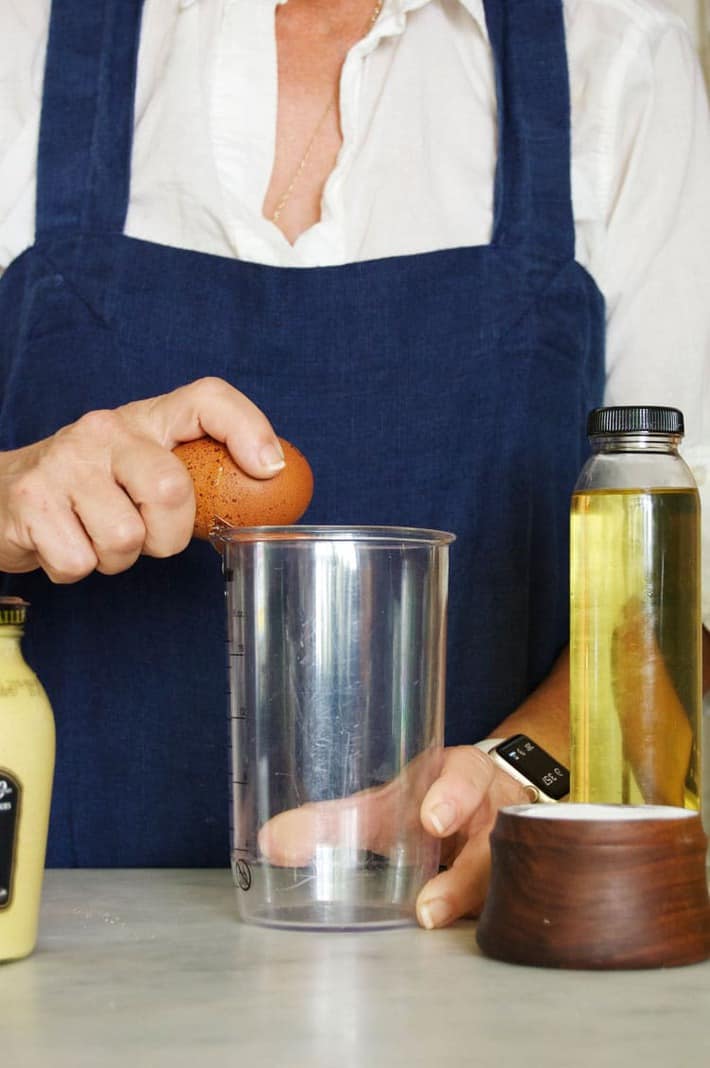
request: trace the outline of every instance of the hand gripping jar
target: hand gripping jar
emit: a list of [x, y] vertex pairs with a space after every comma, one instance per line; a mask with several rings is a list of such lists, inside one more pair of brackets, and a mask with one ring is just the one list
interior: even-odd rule
[[612, 407], [593, 410], [587, 422], [592, 454], [581, 471], [571, 501], [570, 685], [571, 749], [571, 799], [578, 802], [670, 805], [698, 810], [700, 789], [701, 687], [700, 515], [698, 491], [691, 472], [677, 451], [685, 430], [681, 411], [662, 407]]
[[35, 947], [43, 876], [55, 755], [55, 732], [53, 714], [43, 687], [23, 657], [20, 645], [28, 605], [18, 598], [0, 597], [0, 963], [28, 956]]

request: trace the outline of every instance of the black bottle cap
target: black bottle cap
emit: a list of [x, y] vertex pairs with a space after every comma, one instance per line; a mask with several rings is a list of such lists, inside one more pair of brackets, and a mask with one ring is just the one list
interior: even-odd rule
[[682, 412], [676, 408], [652, 406], [618, 406], [597, 408], [591, 411], [588, 417], [587, 430], [588, 437], [617, 434], [635, 434], [644, 433], [682, 436], [684, 432], [684, 421]]

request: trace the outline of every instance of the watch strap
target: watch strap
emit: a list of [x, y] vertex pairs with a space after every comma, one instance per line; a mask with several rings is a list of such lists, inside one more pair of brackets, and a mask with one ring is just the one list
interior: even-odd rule
[[476, 743], [474, 747], [479, 749], [488, 754], [499, 745], [505, 741], [505, 738], [501, 737], [495, 738], [486, 738]]

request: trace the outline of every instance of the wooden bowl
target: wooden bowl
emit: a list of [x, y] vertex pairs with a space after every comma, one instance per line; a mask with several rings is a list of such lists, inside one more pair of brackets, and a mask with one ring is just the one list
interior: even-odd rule
[[645, 968], [691, 964], [710, 957], [710, 905], [705, 864], [707, 842], [698, 813], [674, 807], [574, 804], [515, 805], [500, 811], [491, 835], [491, 879], [487, 899], [477, 927], [477, 942], [486, 955], [514, 963], [564, 968], [597, 969]]

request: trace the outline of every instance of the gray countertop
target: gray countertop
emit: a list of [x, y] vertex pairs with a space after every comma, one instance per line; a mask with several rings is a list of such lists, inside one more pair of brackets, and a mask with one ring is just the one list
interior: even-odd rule
[[710, 1063], [710, 963], [666, 970], [627, 972], [565, 972], [517, 967], [489, 960], [479, 954], [471, 921], [431, 934], [414, 928], [368, 933], [308, 933], [250, 928], [237, 922], [230, 874], [226, 871], [52, 871], [47, 874], [38, 951], [29, 959], [0, 967], [0, 1063], [21, 1068], [112, 1068], [119, 1065], [164, 1068], [261, 1065], [294, 1068], [372, 1068], [391, 1066], [543, 1066], [547, 1068], [699, 1068]]

